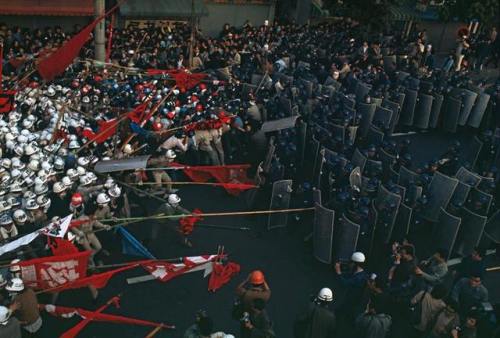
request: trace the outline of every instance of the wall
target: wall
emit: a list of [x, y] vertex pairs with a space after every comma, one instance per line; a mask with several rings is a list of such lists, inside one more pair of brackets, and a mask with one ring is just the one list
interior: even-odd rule
[[209, 15], [200, 18], [200, 24], [199, 26], [205, 35], [214, 36], [219, 34], [224, 24], [228, 23], [233, 26], [237, 27], [242, 26], [247, 19], [255, 26], [258, 26], [263, 24], [265, 20], [269, 20], [271, 23], [274, 19], [274, 13], [275, 5], [243, 4], [226, 4], [206, 3]]
[[47, 26], [60, 26], [66, 31], [72, 31], [75, 24], [79, 24], [83, 26], [90, 23], [91, 17], [73, 16], [71, 17], [55, 16], [6, 16], [0, 15], [0, 23], [4, 23], [10, 26], [16, 26], [32, 28], [43, 28]]

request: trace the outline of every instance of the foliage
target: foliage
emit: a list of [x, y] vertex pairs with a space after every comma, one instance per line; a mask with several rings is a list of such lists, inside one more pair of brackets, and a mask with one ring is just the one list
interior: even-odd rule
[[499, 19], [498, 15], [500, 8], [498, 0], [447, 0], [443, 6], [441, 6], [439, 11], [441, 19], [445, 21], [456, 20], [467, 22], [473, 19], [477, 19], [482, 24], [488, 26], [498, 24]]

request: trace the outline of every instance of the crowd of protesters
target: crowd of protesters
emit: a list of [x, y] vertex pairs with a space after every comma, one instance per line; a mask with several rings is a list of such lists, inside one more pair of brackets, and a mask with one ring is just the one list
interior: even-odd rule
[[[291, 97], [297, 104], [307, 122], [328, 126], [333, 119], [346, 126], [359, 124], [358, 118], [337, 106], [332, 107], [321, 93], [308, 93], [304, 80], [347, 92], [351, 82], [360, 79], [373, 86], [365, 101], [393, 97], [401, 89], [396, 80], [398, 70], [404, 70], [416, 78], [433, 82], [435, 93], [445, 93], [452, 87], [478, 86], [491, 94], [491, 125], [481, 133], [487, 149], [479, 155], [478, 169], [482, 176], [495, 179], [483, 189], [497, 198], [497, 169], [489, 150], [494, 148], [493, 128], [497, 123], [500, 86], [471, 80], [470, 73], [498, 63], [499, 43], [495, 29], [473, 36], [459, 35], [456, 50], [442, 61], [438, 59], [425, 31], [416, 30], [406, 38], [399, 34], [367, 33], [363, 26], [350, 20], [317, 26], [275, 25], [232, 27], [226, 24], [218, 38], [208, 38], [197, 32], [193, 56], [189, 57], [191, 31], [187, 25], [179, 24], [169, 28], [134, 28], [114, 29], [109, 62], [114, 66], [100, 68], [93, 65], [93, 47], [90, 41], [63, 76], [46, 83], [36, 72], [24, 77], [33, 59], [56, 48], [73, 35], [58, 27], [33, 30], [0, 26], [3, 43], [3, 88], [17, 87], [14, 108], [0, 118], [1, 157], [0, 164], [0, 238], [2, 245], [71, 214], [80, 224], [70, 229], [66, 237], [83, 250], [92, 250], [91, 267], [100, 265], [109, 253], [101, 243], [102, 238], [113, 242], [113, 236], [94, 232], [99, 229], [111, 230], [109, 220], [135, 214], [137, 197], [153, 195], [165, 199], [164, 210], [169, 215], [190, 213], [180, 205], [182, 194], [171, 184], [176, 177], [166, 169], [173, 161], [193, 165], [221, 165], [251, 161], [253, 172], [259, 173], [270, 137], [259, 130], [264, 121], [286, 117], [279, 100]], [[488, 307], [488, 290], [483, 286], [485, 249], [479, 247], [451, 273], [446, 265], [449, 253], [440, 249], [427, 260], [418, 260], [415, 246], [407, 241], [393, 245], [388, 256], [367, 257], [361, 252], [355, 252], [347, 265], [336, 264], [333, 270], [340, 290], [322, 289], [293, 324], [296, 337], [402, 337], [480, 337], [491, 331], [492, 313]], [[43, 326], [35, 294], [23, 283], [18, 260], [51, 255], [44, 238], [38, 238], [30, 244], [1, 256], [13, 262], [1, 272], [0, 337], [19, 337], [20, 327], [33, 335]], [[277, 337], [265, 308], [272, 294], [262, 272], [255, 271], [237, 287], [233, 318], [241, 322], [241, 337]], [[409, 141], [364, 144], [358, 140], [342, 141], [315, 129], [316, 136], [328, 147], [349, 158], [358, 146], [368, 158], [376, 159], [381, 148], [398, 156], [396, 166], [413, 167]], [[297, 180], [306, 188], [301, 163], [297, 163], [296, 135], [289, 130], [273, 134], [279, 147], [272, 166], [283, 176]], [[342, 173], [337, 173], [330, 205], [340, 210], [352, 209], [347, 200], [357, 199], [354, 215], [361, 222], [373, 196], [360, 197], [348, 189]], [[151, 155], [148, 165], [156, 170], [97, 175], [92, 168], [99, 161], [132, 157], [139, 155]], [[420, 176], [424, 189], [436, 171], [454, 174], [463, 163], [459, 163], [460, 144], [455, 144], [440, 158], [414, 169]], [[190, 67], [193, 72], [201, 71], [209, 75], [192, 88], [173, 88], [174, 82], [166, 74], [149, 75], [147, 69], [173, 70]], [[199, 312], [195, 325], [186, 332], [186, 337], [231, 337], [220, 332], [214, 333], [213, 323], [207, 313]], [[154, 114], [141, 113], [119, 124], [115, 133], [100, 143], [94, 138], [113, 121], [142, 104]], [[384, 260], [387, 264], [372, 273], [365, 264], [371, 260]], [[384, 66], [383, 55], [406, 55], [397, 63]], [[374, 169], [368, 175], [373, 186], [381, 181], [382, 173]], [[247, 90], [254, 74], [263, 75], [263, 81]], [[269, 186], [274, 180], [274, 172], [268, 172], [265, 185]], [[181, 242], [188, 246], [193, 245], [185, 235]], [[425, 207], [425, 199], [420, 199], [415, 207]], [[90, 288], [93, 299], [98, 297], [97, 289]], [[148, 181], [155, 182], [155, 186], [139, 187]], [[194, 123], [200, 128], [181, 128]], [[294, 76], [294, 81], [287, 81], [285, 76]]]

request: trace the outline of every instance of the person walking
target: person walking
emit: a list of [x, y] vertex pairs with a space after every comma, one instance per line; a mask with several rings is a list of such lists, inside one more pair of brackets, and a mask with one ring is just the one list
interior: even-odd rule
[[294, 338], [332, 338], [336, 337], [336, 318], [334, 312], [329, 308], [333, 300], [333, 293], [331, 289], [323, 287], [313, 301], [309, 305], [307, 310], [303, 313], [299, 315], [294, 324]]

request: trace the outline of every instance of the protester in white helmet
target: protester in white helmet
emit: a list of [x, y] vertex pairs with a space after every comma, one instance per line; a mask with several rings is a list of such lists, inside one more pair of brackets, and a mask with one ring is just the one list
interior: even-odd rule
[[43, 323], [39, 310], [39, 304], [35, 292], [30, 288], [26, 288], [21, 278], [13, 278], [8, 283], [5, 289], [8, 291], [12, 298], [13, 303], [17, 303], [18, 307], [14, 310], [14, 314], [18, 320], [22, 323], [23, 329], [27, 331], [31, 335], [35, 335], [40, 329]]
[[3, 214], [0, 218], [0, 235], [2, 240], [7, 242], [18, 235], [18, 230], [16, 226], [15, 226], [12, 217], [7, 214]]
[[325, 287], [320, 290], [314, 299], [307, 307], [296, 319], [294, 325], [294, 336], [302, 338], [329, 338], [334, 337], [337, 329], [336, 317], [332, 307], [333, 297], [333, 293], [331, 289]]
[[19, 306], [17, 303], [14, 303], [8, 308], [4, 306], [0, 306], [0, 337], [5, 338], [21, 338], [22, 336], [21, 329], [21, 325], [19, 321], [16, 317], [11, 315], [11, 313], [17, 310]]
[[[176, 224], [185, 215], [189, 215], [192, 213], [180, 205], [181, 199], [177, 194], [170, 194], [168, 197], [167, 202], [161, 205], [156, 214], [164, 214], [173, 217], [166, 219], [166, 222], [170, 224]], [[192, 247], [192, 243], [190, 241], [188, 237], [192, 230], [181, 227], [179, 233], [181, 233], [182, 239], [182, 243], [188, 247]], [[151, 236], [152, 240], [157, 239], [162, 226], [162, 220], [159, 220], [159, 222], [152, 225], [152, 232]]]
[[154, 158], [148, 159], [148, 167], [158, 168], [157, 170], [153, 170], [152, 173], [156, 186], [155, 184], [156, 189], [160, 189], [165, 185], [167, 194], [172, 194], [177, 192], [178, 190], [172, 188], [172, 179], [164, 168], [169, 166], [175, 160], [176, 156], [175, 152], [169, 148], [164, 155]]

